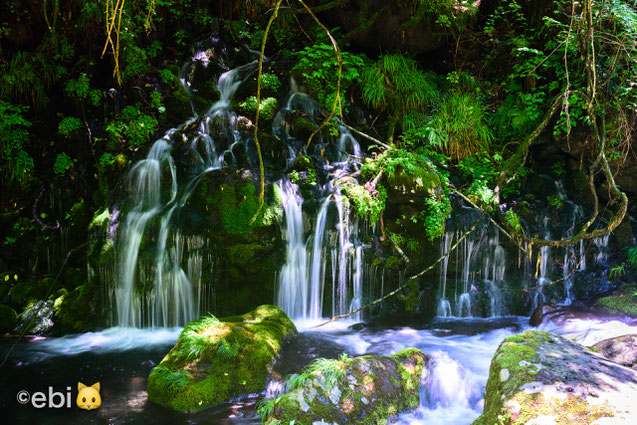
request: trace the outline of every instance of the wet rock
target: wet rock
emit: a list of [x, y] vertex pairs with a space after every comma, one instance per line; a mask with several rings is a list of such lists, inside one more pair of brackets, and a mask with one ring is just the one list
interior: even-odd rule
[[601, 341], [590, 347], [593, 351], [597, 352], [608, 359], [614, 362], [630, 368], [637, 369], [637, 334], [633, 334], [631, 335], [626, 335], [613, 338], [609, 338]]
[[54, 314], [54, 302], [51, 300], [43, 300], [35, 303], [19, 315], [17, 319], [17, 325], [14, 330], [17, 332], [24, 332], [32, 334], [45, 334], [53, 327], [54, 323], [52, 319]]
[[601, 424], [633, 424], [637, 413], [634, 408], [634, 401], [637, 396], [637, 372], [626, 368], [601, 357], [587, 348], [554, 334], [536, 331], [529, 331], [507, 338], [500, 345], [492, 361], [486, 389], [484, 413], [475, 421], [473, 425], [489, 425], [501, 423], [512, 425], [557, 423], [566, 425]]
[[272, 364], [286, 340], [296, 332], [295, 326], [280, 308], [269, 305], [263, 305], [241, 316], [234, 316], [219, 320], [212, 315], [189, 323], [181, 333], [176, 344], [156, 368], [152, 369], [148, 381], [148, 395], [150, 401], [183, 412], [195, 412], [245, 394], [258, 393], [266, 389], [266, 380], [270, 372]]
[[288, 376], [288, 392], [267, 402], [260, 412], [266, 424], [285, 423], [294, 423], [302, 425], [317, 423], [384, 423], [391, 417], [401, 412], [416, 408], [420, 405], [419, 388], [423, 369], [430, 358], [419, 350], [412, 348], [408, 348], [392, 356], [381, 356], [371, 355], [349, 358], [345, 355], [337, 359], [319, 359], [307, 367], [303, 374]]
[[531, 326], [538, 326], [548, 321], [563, 320], [575, 317], [572, 311], [567, 307], [558, 305], [554, 303], [543, 303], [534, 310], [530, 318], [529, 322]]

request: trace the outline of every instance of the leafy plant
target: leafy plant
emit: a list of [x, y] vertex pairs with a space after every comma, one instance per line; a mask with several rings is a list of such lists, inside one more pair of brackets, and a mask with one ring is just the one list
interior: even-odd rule
[[549, 204], [552, 208], [559, 209], [557, 210], [562, 209], [564, 205], [564, 201], [560, 198], [560, 196], [556, 194], [552, 194], [547, 197], [547, 200]]
[[78, 118], [72, 117], [64, 117], [60, 122], [58, 126], [58, 130], [59, 134], [60, 134], [66, 138], [70, 138], [82, 128], [82, 122]]
[[53, 167], [54, 173], [60, 175], [64, 175], [73, 165], [74, 161], [70, 158], [68, 154], [62, 153], [57, 155], [56, 160]]
[[485, 120], [485, 111], [477, 97], [463, 92], [453, 92], [434, 105], [434, 114], [425, 127], [430, 145], [441, 150], [450, 157], [457, 160], [488, 150], [493, 139], [493, 135]]
[[153, 116], [142, 113], [140, 104], [126, 106], [122, 113], [109, 123], [106, 127], [107, 134], [125, 146], [129, 146], [133, 148], [137, 148], [147, 142], [157, 128], [158, 122]]
[[520, 218], [511, 208], [504, 213], [504, 217], [505, 221], [511, 230], [512, 229], [516, 233], [523, 233], [523, 230]]
[[[320, 43], [307, 47], [298, 53], [298, 61], [292, 70], [293, 74], [302, 77], [311, 95], [315, 97], [324, 108], [331, 109], [338, 81], [338, 64], [332, 44]], [[366, 63], [366, 57], [362, 55], [356, 55], [342, 50], [341, 55], [342, 62], [341, 85], [341, 99], [345, 99], [344, 94], [352, 84], [360, 79], [360, 68]]]
[[21, 184], [26, 184], [34, 166], [34, 162], [32, 158], [24, 149], [29, 139], [28, 129], [32, 124], [22, 116], [29, 109], [25, 106], [15, 105], [0, 100], [0, 164], [2, 164], [2, 176], [12, 182], [17, 182]]
[[420, 111], [434, 103], [440, 94], [435, 83], [435, 75], [421, 72], [414, 60], [399, 54], [389, 54], [383, 56], [374, 64], [364, 69], [361, 80], [363, 100], [370, 106], [379, 111], [387, 113], [389, 117], [387, 136], [389, 140], [393, 140], [395, 129], [402, 117], [414, 112]]

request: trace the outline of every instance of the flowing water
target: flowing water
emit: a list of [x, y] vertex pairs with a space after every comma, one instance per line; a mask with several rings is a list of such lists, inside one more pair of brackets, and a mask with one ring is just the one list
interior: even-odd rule
[[[69, 423], [114, 424], [260, 424], [255, 411], [257, 403], [266, 393], [249, 395], [196, 414], [179, 414], [147, 402], [146, 381], [148, 374], [174, 344], [180, 329], [151, 330], [147, 329], [113, 328], [102, 331], [56, 338], [41, 338], [20, 343], [13, 352], [0, 379], [1, 408], [8, 424], [65, 424]], [[395, 327], [370, 326], [358, 331], [349, 327], [354, 322], [336, 322], [318, 331], [312, 328], [316, 321], [298, 321], [300, 332], [284, 349], [274, 369], [284, 375], [300, 371], [302, 367], [318, 356], [334, 358], [343, 352], [353, 355], [372, 354], [390, 355], [406, 347], [417, 347], [432, 357], [421, 384], [421, 404], [415, 411], [399, 414], [396, 424], [423, 424], [468, 425], [481, 413], [483, 406], [482, 397], [492, 356], [501, 340], [508, 336], [530, 328], [525, 317], [502, 317], [487, 319], [439, 319], [427, 325], [417, 324]], [[63, 391], [66, 386], [76, 387], [78, 381], [90, 384], [101, 382], [103, 404], [99, 409], [87, 412], [74, 409], [40, 409], [18, 404], [15, 398], [18, 391], [47, 391], [48, 386]], [[626, 323], [607, 318], [573, 319], [560, 324], [550, 322], [541, 326], [541, 330], [551, 331], [590, 345], [604, 338], [637, 332], [637, 323]], [[272, 382], [268, 387], [269, 394], [277, 394], [284, 387], [278, 382]], [[9, 346], [6, 340], [0, 347], [3, 355]]]

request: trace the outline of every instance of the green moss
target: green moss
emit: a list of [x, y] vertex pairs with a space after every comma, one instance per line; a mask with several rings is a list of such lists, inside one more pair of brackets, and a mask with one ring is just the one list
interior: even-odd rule
[[227, 248], [228, 257], [229, 261], [233, 264], [238, 266], [242, 266], [249, 262], [254, 256], [257, 251], [262, 248], [260, 244], [240, 244], [238, 245], [231, 246]]
[[214, 195], [211, 200], [217, 209], [224, 229], [230, 234], [239, 235], [244, 235], [250, 233], [254, 227], [268, 226], [280, 220], [281, 214], [281, 198], [277, 194], [276, 189], [271, 202], [263, 207], [254, 223], [251, 226], [250, 222], [258, 209], [259, 201], [255, 186], [250, 182], [243, 185], [238, 185], [222, 184]]
[[149, 399], [156, 403], [168, 406], [178, 411], [186, 412], [197, 411], [247, 393], [257, 393], [264, 390], [270, 366], [280, 350], [286, 338], [296, 331], [294, 325], [281, 309], [274, 306], [264, 305], [244, 315], [225, 318], [220, 320], [211, 316], [189, 323], [182, 332], [176, 344], [157, 367], [152, 370], [148, 382]]
[[[267, 97], [261, 99], [259, 106], [259, 115], [261, 119], [266, 120], [271, 120], [275, 115], [278, 109], [278, 104], [276, 98], [272, 97]], [[257, 101], [256, 96], [250, 96], [243, 102], [239, 104], [239, 108], [242, 113], [246, 114], [255, 115], [257, 106]]]
[[[532, 381], [540, 381], [550, 385], [554, 383], [552, 379], [545, 380], [538, 372], [544, 366], [540, 364], [537, 352], [540, 345], [555, 342], [550, 333], [537, 331], [528, 331], [507, 338], [501, 343], [491, 364], [486, 390], [484, 412], [472, 425], [522, 425], [539, 416], [544, 415], [555, 417], [556, 412], [560, 412], [557, 424], [593, 424], [599, 417], [612, 415], [604, 406], [592, 406], [580, 398], [571, 394], [558, 398], [545, 396], [541, 393], [528, 392], [522, 389], [524, 385]], [[511, 415], [511, 411], [517, 412]]]
[[637, 297], [634, 292], [629, 292], [623, 295], [604, 297], [597, 300], [596, 305], [603, 308], [612, 313], [619, 313], [633, 316], [637, 316]]
[[400, 412], [412, 409], [420, 405], [419, 390], [420, 381], [426, 358], [422, 352], [412, 347], [389, 357], [372, 355], [350, 358], [344, 355], [336, 359], [317, 359], [299, 375], [292, 375], [287, 378], [288, 392], [275, 399], [264, 401], [257, 411], [266, 424], [283, 423], [312, 424], [322, 420], [331, 423], [381, 424]]
[[385, 268], [387, 269], [394, 270], [398, 269], [402, 267], [402, 260], [397, 257], [393, 256], [389, 256], [385, 261]]
[[14, 329], [17, 322], [17, 314], [15, 310], [8, 306], [4, 305], [0, 305], [0, 332], [9, 332]]
[[19, 282], [13, 285], [9, 292], [9, 296], [12, 304], [21, 311], [26, 307], [31, 304], [42, 299], [46, 295], [49, 288], [53, 282], [53, 278], [47, 277], [40, 280], [35, 279], [24, 282]]
[[108, 208], [104, 208], [97, 211], [94, 215], [89, 225], [89, 231], [99, 231], [100, 229], [104, 230], [110, 222], [110, 213]]

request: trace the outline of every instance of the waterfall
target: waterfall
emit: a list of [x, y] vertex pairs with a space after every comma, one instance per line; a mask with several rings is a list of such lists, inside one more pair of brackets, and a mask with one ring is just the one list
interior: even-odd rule
[[606, 234], [606, 235], [593, 238], [593, 243], [597, 249], [597, 253], [594, 258], [596, 264], [605, 263], [608, 257], [608, 246], [610, 234]]
[[[540, 261], [539, 276], [536, 281], [537, 287], [536, 292], [534, 296], [532, 310], [533, 311], [541, 304], [545, 302], [545, 296], [543, 292], [543, 285], [548, 282], [547, 275], [548, 272], [549, 258], [552, 249], [548, 246], [544, 246], [540, 248]], [[548, 240], [551, 238], [551, 232], [549, 226], [549, 217], [545, 216], [543, 220], [544, 234], [544, 238]]]
[[[452, 262], [455, 267], [455, 280], [450, 280], [448, 269], [450, 256], [444, 257], [440, 264], [439, 273], [438, 298], [436, 314], [440, 317], [472, 317], [474, 309], [474, 298], [483, 292], [488, 298], [488, 315], [492, 317], [501, 315], [505, 313], [502, 293], [499, 286], [506, 279], [506, 258], [505, 251], [500, 242], [499, 230], [491, 225], [485, 225], [462, 240], [455, 252], [455, 258]], [[465, 224], [461, 223], [455, 229], [446, 231], [440, 238], [439, 249], [441, 258], [466, 232]], [[481, 286], [485, 288], [481, 291], [477, 290]]]
[[[248, 70], [255, 66], [253, 62], [221, 74], [217, 84], [221, 98], [211, 106], [206, 116], [201, 118], [195, 134], [187, 144], [192, 162], [188, 177], [183, 184], [178, 181], [176, 168], [171, 153], [173, 147], [171, 140], [176, 133], [175, 129], [168, 131], [165, 136], [154, 143], [145, 159], [138, 161], [129, 172], [127, 179], [131, 208], [125, 214], [115, 242], [117, 269], [116, 285], [112, 293], [116, 306], [118, 325], [128, 327], [160, 327], [181, 326], [196, 318], [200, 310], [207, 306], [211, 297], [210, 289], [201, 287], [202, 249], [206, 242], [199, 236], [184, 235], [175, 225], [175, 221], [203, 175], [210, 171], [223, 167], [228, 161], [223, 158], [229, 154], [232, 159], [232, 144], [220, 154], [210, 133], [211, 119], [222, 119], [235, 144], [238, 137], [235, 114], [230, 108], [230, 100]], [[187, 65], [182, 73], [182, 83], [189, 90], [186, 78]], [[196, 118], [191, 118], [185, 125], [193, 124]]]
[[[447, 273], [449, 258], [449, 256], [445, 256], [440, 264], [439, 279], [439, 284], [440, 298], [437, 309], [437, 315], [440, 317], [447, 317], [452, 316], [451, 304], [450, 303], [446, 293], [447, 279]], [[448, 231], [441, 237], [440, 248], [441, 255], [442, 255], [450, 250], [452, 245], [454, 234]]]

